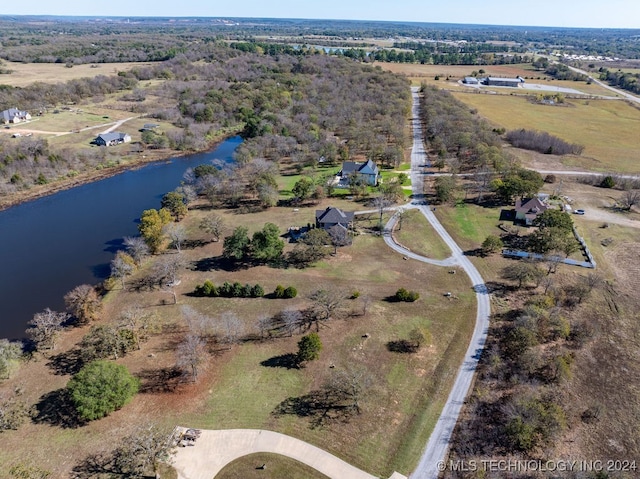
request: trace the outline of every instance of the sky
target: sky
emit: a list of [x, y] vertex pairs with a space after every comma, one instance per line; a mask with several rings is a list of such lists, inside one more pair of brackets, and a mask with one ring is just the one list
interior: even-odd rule
[[22, 2], [4, 2], [0, 10], [0, 15], [71, 15], [104, 16], [176, 16], [282, 18], [375, 20], [507, 25], [607, 28], [640, 28], [640, 1], [636, 0], [418, 0], [322, 0], [311, 2], [303, 0], [181, 0], [111, 0], [107, 2], [95, 2], [84, 0], [30, 0]]

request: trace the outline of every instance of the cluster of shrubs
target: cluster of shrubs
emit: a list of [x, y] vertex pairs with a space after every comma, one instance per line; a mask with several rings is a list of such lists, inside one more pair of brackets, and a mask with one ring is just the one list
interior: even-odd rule
[[408, 291], [404, 288], [399, 288], [395, 294], [395, 298], [397, 301], [408, 302], [412, 302], [416, 301], [419, 297], [419, 293], [418, 293], [414, 291]]
[[275, 298], [284, 299], [295, 298], [297, 295], [297, 290], [295, 287], [291, 286], [285, 288], [281, 285], [278, 285], [274, 291]]
[[506, 140], [515, 147], [536, 151], [546, 154], [564, 155], [569, 154], [580, 155], [584, 149], [584, 146], [567, 142], [548, 133], [529, 130], [522, 129], [506, 132]]
[[258, 284], [252, 286], [248, 284], [243, 285], [238, 282], [234, 282], [233, 284], [226, 282], [219, 286], [214, 285], [210, 280], [206, 280], [204, 284], [196, 286], [194, 293], [196, 296], [205, 297], [228, 297], [251, 298], [255, 298], [264, 296], [265, 292], [262, 286]]

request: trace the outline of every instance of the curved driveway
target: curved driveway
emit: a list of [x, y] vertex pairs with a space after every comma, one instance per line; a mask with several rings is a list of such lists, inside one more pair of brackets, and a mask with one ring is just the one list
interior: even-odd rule
[[[250, 454], [262, 452], [280, 454], [304, 463], [333, 479], [376, 479], [376, 477], [354, 467], [325, 451], [302, 441], [286, 435], [266, 430], [235, 429], [233, 430], [202, 430], [201, 435], [192, 447], [185, 447], [179, 448], [173, 462], [173, 467], [178, 471], [178, 479], [213, 479], [228, 464], [234, 460]], [[406, 479], [405, 476], [395, 473], [390, 479]]]

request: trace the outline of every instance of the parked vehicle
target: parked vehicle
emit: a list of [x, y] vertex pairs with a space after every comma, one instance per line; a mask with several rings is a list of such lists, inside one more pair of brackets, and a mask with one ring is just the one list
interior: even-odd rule
[[576, 209], [574, 212], [574, 214], [579, 215], [583, 215], [585, 214], [585, 210], [581, 209]]

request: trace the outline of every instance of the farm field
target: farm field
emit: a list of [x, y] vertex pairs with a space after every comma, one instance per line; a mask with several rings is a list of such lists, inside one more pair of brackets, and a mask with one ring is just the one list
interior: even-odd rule
[[640, 129], [640, 110], [621, 101], [613, 100], [566, 100], [566, 106], [555, 106], [535, 104], [522, 97], [472, 94], [453, 94], [459, 99], [498, 127], [502, 127], [508, 130], [521, 128], [544, 131], [561, 138], [566, 141], [585, 146], [584, 152], [579, 156], [568, 156], [559, 158], [563, 165], [576, 169], [583, 169], [601, 172], [638, 173], [637, 134]]
[[71, 80], [88, 77], [95, 77], [99, 75], [104, 75], [111, 76], [116, 74], [121, 71], [127, 71], [135, 67], [139, 67], [152, 64], [148, 63], [129, 62], [125, 63], [107, 63], [89, 64], [75, 65], [71, 68], [67, 68], [64, 63], [28, 63], [8, 62], [4, 62], [4, 68], [13, 71], [9, 74], [4, 74], [0, 75], [0, 84], [10, 85], [16, 87], [24, 87], [36, 81], [43, 83], [61, 83]]

